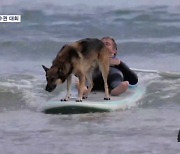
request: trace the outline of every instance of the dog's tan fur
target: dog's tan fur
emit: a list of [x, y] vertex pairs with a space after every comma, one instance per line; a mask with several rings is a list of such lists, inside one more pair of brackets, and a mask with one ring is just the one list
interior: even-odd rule
[[46, 90], [50, 92], [54, 90], [55, 89], [57, 84], [62, 83], [67, 79], [67, 94], [65, 98], [62, 100], [66, 101], [69, 100], [70, 96], [71, 84], [72, 74], [76, 75], [79, 79], [78, 97], [77, 101], [82, 101], [83, 95], [83, 90], [85, 86], [86, 80], [87, 79], [91, 85], [88, 87], [88, 91], [87, 95], [90, 93], [93, 87], [92, 76], [93, 71], [98, 65], [104, 80], [105, 95], [105, 99], [109, 101], [109, 94], [107, 80], [108, 75], [109, 71], [109, 52], [107, 47], [100, 40], [96, 39], [91, 39], [87, 38], [89, 39], [84, 39], [64, 46], [57, 55], [50, 69], [49, 69], [44, 66], [43, 67], [46, 72], [47, 82]]

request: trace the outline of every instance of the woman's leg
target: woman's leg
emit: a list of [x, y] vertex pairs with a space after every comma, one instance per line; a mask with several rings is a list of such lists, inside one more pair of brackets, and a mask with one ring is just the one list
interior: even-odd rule
[[121, 82], [118, 86], [113, 89], [112, 89], [110, 94], [113, 96], [118, 96], [123, 93], [128, 89], [129, 82], [128, 81], [125, 81]]
[[108, 79], [111, 92], [109, 93], [113, 96], [118, 96], [123, 93], [128, 89], [129, 82], [127, 81], [123, 81], [123, 76], [121, 72], [121, 71], [116, 68], [112, 67], [110, 67], [109, 78], [110, 79]]

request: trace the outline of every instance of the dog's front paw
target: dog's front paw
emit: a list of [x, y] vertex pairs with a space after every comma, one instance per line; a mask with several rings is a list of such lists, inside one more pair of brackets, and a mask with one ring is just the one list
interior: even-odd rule
[[67, 97], [60, 100], [61, 101], [69, 101], [70, 97]]
[[64, 98], [65, 99], [60, 99], [60, 101], [68, 101], [68, 100]]
[[110, 100], [110, 97], [105, 97], [104, 100]]
[[62, 101], [69, 101], [71, 97], [71, 94], [67, 94], [64, 99], [63, 97], [61, 100]]
[[76, 102], [82, 102], [82, 99], [78, 98], [77, 100], [76, 98]]
[[89, 97], [87, 95], [83, 95], [83, 99], [87, 99]]

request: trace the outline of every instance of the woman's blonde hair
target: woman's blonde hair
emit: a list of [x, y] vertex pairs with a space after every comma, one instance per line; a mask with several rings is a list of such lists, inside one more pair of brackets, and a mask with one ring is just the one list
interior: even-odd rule
[[117, 45], [114, 39], [114, 38], [107, 36], [102, 38], [101, 39], [101, 40], [105, 39], [109, 39], [112, 40], [114, 48], [116, 51], [115, 55], [113, 56], [116, 56], [117, 52]]
[[101, 38], [101, 40], [105, 39], [109, 39], [112, 40], [114, 48], [117, 50], [117, 45], [114, 39], [114, 38], [108, 36], [106, 37]]

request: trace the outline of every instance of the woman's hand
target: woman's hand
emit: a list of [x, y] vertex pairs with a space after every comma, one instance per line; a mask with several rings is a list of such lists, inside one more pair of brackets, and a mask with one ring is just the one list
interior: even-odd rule
[[110, 66], [112, 66], [119, 65], [121, 61], [119, 59], [115, 58], [110, 58]]

